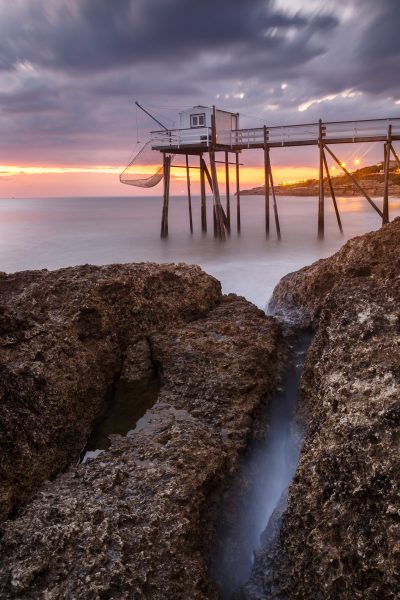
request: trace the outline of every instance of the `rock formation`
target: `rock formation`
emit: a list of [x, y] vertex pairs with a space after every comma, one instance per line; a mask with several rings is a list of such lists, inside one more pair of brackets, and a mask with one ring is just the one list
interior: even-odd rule
[[[4, 427], [12, 455], [4, 476], [7, 483], [13, 459], [19, 464], [11, 487], [14, 499], [22, 500], [43, 479], [53, 476], [0, 527], [0, 597], [5, 598], [42, 599], [47, 598], [88, 598], [173, 600], [215, 598], [219, 597], [208, 577], [207, 558], [217, 515], [218, 497], [227, 476], [234, 471], [250, 434], [257, 428], [259, 413], [278, 384], [282, 361], [281, 329], [274, 320], [242, 298], [221, 296], [218, 282], [193, 266], [117, 265], [107, 267], [81, 267], [54, 272], [26, 273], [3, 277], [2, 300], [10, 345], [4, 349], [3, 368], [6, 374], [4, 389], [13, 393]], [[55, 476], [77, 453], [89, 431], [93, 416], [101, 412], [110, 385], [119, 373], [126, 380], [137, 381], [150, 376], [156, 370], [161, 386], [157, 401], [127, 436], [112, 436], [110, 447], [97, 457]], [[11, 375], [21, 364], [19, 381]], [[26, 423], [21, 426], [22, 404]], [[10, 507], [9, 495], [2, 506]], [[17, 486], [22, 479], [23, 494]]]
[[245, 595], [247, 599], [274, 598], [297, 600], [369, 600], [398, 598], [400, 586], [400, 466], [399, 451], [400, 423], [400, 218], [378, 231], [352, 240], [335, 255], [285, 277], [275, 289], [273, 303], [281, 317], [287, 315], [298, 324], [315, 326], [316, 333], [306, 361], [302, 382], [300, 414], [307, 424], [307, 432], [298, 470], [289, 491], [288, 507], [283, 517], [281, 529], [273, 549], [269, 547], [258, 555], [253, 576]]
[[53, 271], [32, 271], [0, 276], [0, 392], [2, 409], [0, 413], [0, 450], [2, 458], [0, 465], [0, 517], [4, 517], [36, 487], [76, 459], [85, 443], [94, 420], [104, 409], [106, 400], [120, 371], [125, 351], [134, 341], [183, 321], [187, 321], [205, 314], [220, 297], [220, 284], [196, 267], [143, 265], [115, 265], [104, 267], [84, 266]]

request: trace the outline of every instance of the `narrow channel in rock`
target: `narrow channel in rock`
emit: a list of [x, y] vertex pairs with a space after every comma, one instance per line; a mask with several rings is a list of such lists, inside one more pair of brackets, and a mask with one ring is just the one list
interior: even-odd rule
[[288, 487], [294, 475], [297, 466], [303, 435], [300, 426], [295, 417], [295, 411], [298, 399], [300, 378], [306, 354], [311, 338], [309, 334], [303, 333], [290, 340], [287, 364], [281, 387], [265, 411], [266, 435], [261, 439], [251, 442], [247, 450], [240, 468], [231, 487], [225, 492], [222, 503], [220, 524], [217, 531], [215, 549], [210, 559], [210, 572], [220, 591], [223, 600], [231, 600], [242, 597], [240, 590], [249, 578], [254, 562], [254, 553], [261, 547], [263, 535], [276, 508], [280, 509]]

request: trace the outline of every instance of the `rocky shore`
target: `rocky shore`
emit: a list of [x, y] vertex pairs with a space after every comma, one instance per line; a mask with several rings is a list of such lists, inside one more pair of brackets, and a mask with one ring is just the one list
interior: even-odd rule
[[[279, 386], [286, 355], [281, 326], [315, 331], [303, 372], [298, 418], [305, 430], [305, 440], [295, 478], [277, 508], [263, 536], [264, 547], [257, 554], [251, 579], [238, 597], [248, 600], [375, 600], [398, 599], [400, 586], [400, 368], [400, 222], [399, 218], [378, 231], [349, 241], [337, 254], [282, 278], [270, 302], [276, 318], [269, 317], [241, 297], [222, 295], [218, 282], [194, 266], [145, 264], [76, 267], [52, 272], [27, 272], [0, 276], [1, 416], [0, 597], [26, 599], [90, 599], [215, 600], [221, 598], [207, 570], [223, 494], [234, 476], [249, 439], [260, 434], [265, 426], [260, 417]], [[77, 460], [96, 420], [106, 412], [119, 381], [143, 385], [155, 378], [158, 382], [156, 402], [126, 435], [111, 435], [110, 446], [97, 457], [77, 466]]]
[[[221, 295], [219, 283], [196, 267], [164, 265], [113, 265], [106, 267], [78, 267], [52, 272], [43, 271], [3, 275], [0, 282], [2, 313], [2, 457], [1, 507], [4, 520], [0, 528], [0, 594], [1, 598], [46, 599], [106, 598], [199, 599], [219, 597], [207, 571], [207, 559], [218, 512], [218, 499], [227, 477], [234, 471], [249, 437], [259, 430], [259, 415], [278, 385], [283, 361], [283, 347], [279, 324], [242, 298]], [[96, 417], [102, 414], [118, 377], [143, 382], [155, 373], [161, 385], [157, 401], [127, 436], [112, 436], [110, 447], [96, 458], [76, 466], [76, 461]]]
[[92, 422], [104, 409], [106, 401], [119, 374], [127, 348], [138, 340], [153, 333], [206, 314], [220, 297], [220, 284], [197, 267], [148, 265], [115, 265], [104, 267], [83, 266], [55, 271], [32, 271], [0, 276], [0, 392], [2, 409], [0, 413], [0, 450], [2, 458], [0, 469], [0, 517], [4, 518], [38, 486], [77, 459], [91, 429]]
[[299, 326], [312, 326], [316, 331], [303, 373], [299, 416], [307, 426], [307, 432], [297, 472], [289, 491], [288, 503], [277, 539], [258, 554], [253, 575], [245, 593], [247, 599], [273, 598], [297, 600], [348, 600], [356, 598], [367, 600], [400, 598], [400, 478], [399, 441], [400, 437], [400, 218], [378, 231], [352, 240], [333, 256], [285, 277], [275, 289], [272, 302], [279, 317], [287, 317]]

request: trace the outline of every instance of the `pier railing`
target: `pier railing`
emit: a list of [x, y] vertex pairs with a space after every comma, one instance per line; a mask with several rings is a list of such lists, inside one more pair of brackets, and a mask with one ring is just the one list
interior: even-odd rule
[[[281, 146], [314, 145], [318, 144], [320, 133], [320, 123], [310, 123], [297, 125], [251, 128], [228, 131], [217, 131], [216, 136], [217, 144], [228, 146], [232, 148], [262, 147], [266, 139], [269, 146]], [[342, 143], [372, 141], [386, 141], [389, 125], [392, 125], [392, 138], [400, 138], [400, 118], [385, 119], [330, 122], [323, 122], [323, 137], [331, 143]]]
[[[270, 147], [277, 147], [311, 145], [318, 145], [321, 132], [325, 141], [331, 143], [345, 143], [386, 141], [389, 126], [391, 126], [391, 139], [400, 139], [400, 118], [327, 122], [322, 122], [322, 131], [319, 123], [251, 128], [232, 130], [217, 130], [215, 136], [215, 145], [234, 149], [261, 148], [267, 143]], [[151, 131], [151, 141], [154, 149], [179, 149], [193, 146], [208, 148], [213, 145], [212, 138], [212, 128], [206, 127], [199, 128], [174, 129], [166, 131]]]
[[189, 128], [158, 131], [151, 131], [151, 140], [153, 148], [166, 148], [164, 147], [178, 148], [188, 146], [204, 146], [206, 149], [211, 143], [212, 137], [211, 128], [207, 127], [199, 127], [195, 128]]

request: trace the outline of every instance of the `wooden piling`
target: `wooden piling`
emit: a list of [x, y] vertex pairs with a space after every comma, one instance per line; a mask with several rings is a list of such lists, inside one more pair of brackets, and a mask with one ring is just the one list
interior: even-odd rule
[[206, 203], [206, 199], [205, 182], [204, 161], [201, 153], [200, 156], [200, 180], [201, 202], [201, 222], [202, 232], [205, 233], [207, 232], [207, 220]]
[[230, 192], [229, 169], [229, 153], [227, 150], [225, 153], [225, 171], [226, 193], [226, 207], [227, 227], [227, 231], [230, 236], [231, 229], [230, 206]]
[[392, 125], [389, 125], [388, 128], [387, 140], [384, 146], [384, 183], [383, 206], [382, 225], [389, 223], [389, 179], [390, 161], [391, 147]]
[[326, 157], [324, 149], [323, 150], [323, 159], [326, 173], [330, 190], [331, 195], [337, 220], [339, 229], [341, 234], [343, 234], [343, 229], [339, 212], [338, 208], [335, 194], [332, 181], [330, 175]]
[[240, 153], [236, 152], [236, 191], [237, 213], [237, 231], [239, 235], [241, 232], [241, 221], [240, 200], [240, 189], [239, 168], [239, 154]]
[[267, 153], [269, 175], [271, 191], [273, 200], [273, 206], [275, 222], [276, 230], [278, 241], [281, 241], [281, 235], [280, 224], [277, 205], [275, 192], [271, 164], [269, 150]]
[[187, 181], [188, 201], [189, 217], [190, 231], [192, 235], [193, 233], [193, 224], [192, 213], [191, 192], [190, 174], [189, 169], [189, 158], [187, 154], [186, 155], [186, 175]]
[[393, 143], [391, 143], [390, 146], [391, 150], [396, 161], [400, 168], [400, 160], [393, 145]]
[[218, 238], [217, 218], [216, 213], [215, 201], [213, 199], [213, 231], [215, 239], [217, 236]]
[[226, 216], [224, 220], [224, 212], [221, 204], [219, 190], [215, 157], [215, 152], [211, 149], [209, 155], [210, 161], [210, 165], [212, 185], [213, 194], [214, 202], [213, 212], [214, 216], [214, 227], [215, 235], [223, 241], [226, 237], [225, 227], [226, 223]]
[[171, 157], [164, 154], [163, 157], [163, 164], [164, 184], [163, 207], [162, 211], [161, 232], [161, 238], [168, 238], [168, 218], [169, 200], [170, 178], [170, 173]]
[[269, 157], [268, 136], [268, 132], [266, 126], [264, 126], [264, 182], [265, 206], [265, 222], [266, 236], [269, 237], [270, 231], [270, 218], [269, 195]]
[[324, 132], [322, 124], [322, 120], [320, 118], [319, 123], [319, 137], [318, 141], [319, 153], [319, 192], [318, 215], [318, 238], [323, 240], [324, 234], [324, 171], [324, 162], [323, 160], [324, 156], [323, 133]]

